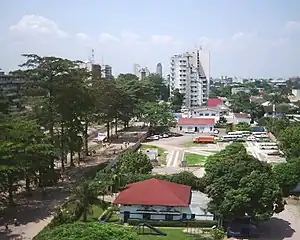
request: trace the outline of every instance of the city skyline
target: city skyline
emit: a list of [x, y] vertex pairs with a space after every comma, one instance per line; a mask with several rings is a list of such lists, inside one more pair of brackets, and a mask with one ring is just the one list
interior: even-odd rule
[[[69, 0], [63, 2], [54, 0], [46, 6], [37, 0], [28, 0], [24, 6], [12, 1], [5, 1], [0, 3], [0, 7], [3, 11], [0, 23], [0, 28], [2, 35], [0, 42], [0, 67], [5, 71], [16, 69], [23, 60], [20, 54], [25, 53], [36, 53], [42, 55], [53, 55], [61, 57], [85, 61], [90, 57], [91, 51], [95, 48], [95, 60], [98, 64], [103, 62], [113, 67], [115, 75], [121, 72], [132, 72], [132, 63], [138, 63], [142, 66], [148, 66], [151, 72], [155, 72], [155, 67], [158, 62], [162, 63], [164, 77], [168, 74], [170, 58], [175, 54], [191, 51], [200, 46], [205, 50], [211, 50], [211, 76], [232, 76], [260, 78], [275, 78], [296, 76], [300, 75], [298, 64], [300, 60], [300, 47], [298, 43], [300, 39], [300, 2], [292, 0], [288, 4], [282, 0], [257, 0], [201, 1], [188, 0], [184, 3], [175, 3], [169, 0], [161, 1], [146, 1], [129, 0], [125, 3], [117, 0], [105, 1], [99, 1], [91, 0], [87, 3], [74, 2]], [[190, 20], [188, 24], [182, 19], [191, 19], [191, 16], [199, 21]], [[64, 13], [68, 8], [68, 16]], [[155, 17], [150, 12], [155, 13]]]

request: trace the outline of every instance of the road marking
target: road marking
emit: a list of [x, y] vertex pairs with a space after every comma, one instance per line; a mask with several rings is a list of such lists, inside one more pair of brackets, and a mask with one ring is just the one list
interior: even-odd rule
[[173, 167], [177, 167], [178, 165], [179, 151], [176, 151], [176, 153], [173, 163]]
[[174, 150], [171, 150], [171, 152], [170, 150], [168, 154], [167, 167], [171, 166], [174, 153]]

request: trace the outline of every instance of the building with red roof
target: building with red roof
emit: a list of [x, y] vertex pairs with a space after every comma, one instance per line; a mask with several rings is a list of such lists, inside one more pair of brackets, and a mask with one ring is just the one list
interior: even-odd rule
[[191, 198], [192, 194], [190, 186], [175, 183], [163, 180], [153, 178], [146, 180], [129, 184], [121, 191], [112, 203], [120, 205], [120, 217], [125, 222], [129, 219], [154, 220], [179, 220], [196, 218], [190, 209]]
[[216, 107], [220, 105], [223, 105], [223, 102], [221, 98], [209, 98], [207, 101], [207, 106], [210, 107]]
[[179, 130], [185, 132], [185, 133], [198, 132], [212, 132], [214, 131], [215, 119], [213, 118], [179, 118], [178, 123]]

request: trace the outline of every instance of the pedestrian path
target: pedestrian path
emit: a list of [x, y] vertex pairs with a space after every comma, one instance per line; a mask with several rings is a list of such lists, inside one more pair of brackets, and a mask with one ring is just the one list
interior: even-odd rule
[[174, 150], [170, 150], [168, 153], [167, 158], [167, 167], [177, 167], [179, 166], [183, 155], [183, 151], [179, 149], [175, 150], [174, 148]]

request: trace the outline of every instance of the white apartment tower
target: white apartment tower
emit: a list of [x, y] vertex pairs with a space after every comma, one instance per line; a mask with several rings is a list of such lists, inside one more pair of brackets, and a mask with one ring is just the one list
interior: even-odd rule
[[209, 92], [210, 70], [210, 53], [202, 51], [202, 48], [193, 52], [188, 52], [181, 54], [175, 55], [171, 58], [170, 81], [170, 90], [171, 96], [174, 89], [179, 89], [179, 91], [185, 95], [183, 106], [188, 109], [199, 106], [206, 105], [208, 97]]

